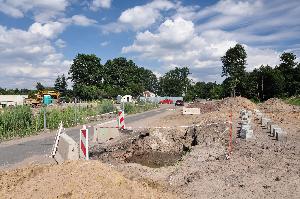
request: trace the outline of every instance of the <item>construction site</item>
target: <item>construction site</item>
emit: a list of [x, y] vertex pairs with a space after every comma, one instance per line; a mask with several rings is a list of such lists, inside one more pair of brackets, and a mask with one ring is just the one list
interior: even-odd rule
[[[118, 124], [120, 128], [114, 128], [117, 123], [109, 121], [112, 117], [83, 126], [81, 130], [76, 130], [76, 134], [80, 137], [80, 142], [75, 139], [70, 141], [62, 134], [52, 157], [57, 157], [57, 153], [61, 153], [59, 161], [50, 157], [51, 153], [45, 158], [34, 161], [28, 160], [16, 166], [3, 169], [0, 173], [0, 198], [83, 198], [138, 198], [299, 198], [300, 192], [300, 107], [286, 104], [281, 100], [274, 98], [270, 99], [263, 103], [256, 104], [245, 98], [237, 97], [214, 101], [198, 102], [187, 104], [183, 107], [176, 107], [172, 105], [163, 105], [149, 112], [150, 117], [146, 117], [141, 113], [131, 117], [127, 116]], [[60, 151], [64, 141], [68, 143], [67, 153]], [[86, 140], [82, 142], [82, 132]], [[7, 147], [16, 143], [10, 142]]]

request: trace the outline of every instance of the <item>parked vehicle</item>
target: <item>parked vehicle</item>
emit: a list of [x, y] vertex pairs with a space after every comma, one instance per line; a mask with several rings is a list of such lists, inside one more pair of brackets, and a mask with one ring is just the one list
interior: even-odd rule
[[184, 106], [184, 101], [182, 100], [178, 100], [175, 102], [175, 106]]
[[165, 99], [163, 100], [162, 100], [158, 103], [163, 104], [173, 104], [173, 100], [169, 99]]

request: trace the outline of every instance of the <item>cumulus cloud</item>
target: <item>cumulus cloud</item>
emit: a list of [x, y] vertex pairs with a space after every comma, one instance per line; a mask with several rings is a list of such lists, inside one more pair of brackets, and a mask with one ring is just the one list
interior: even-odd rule
[[90, 9], [93, 11], [96, 11], [100, 9], [101, 8], [106, 8], [106, 9], [111, 7], [112, 0], [93, 0], [90, 5]]
[[51, 38], [55, 37], [59, 34], [63, 32], [66, 26], [66, 24], [59, 22], [50, 22], [42, 24], [43, 23], [35, 22], [30, 26], [28, 31], [34, 34], [36, 34], [42, 36], [46, 38]]
[[176, 5], [176, 12], [167, 18], [157, 29], [147, 30], [137, 32], [134, 42], [130, 45], [122, 48], [122, 53], [132, 55], [138, 56], [142, 59], [158, 60], [167, 71], [170, 67], [181, 66], [190, 66], [193, 73], [201, 79], [208, 80], [215, 78], [219, 81], [223, 79], [220, 77], [222, 64], [220, 59], [230, 47], [233, 47], [237, 43], [243, 44], [248, 54], [247, 65], [246, 69], [249, 71], [263, 64], [274, 66], [279, 63], [279, 56], [285, 49], [284, 42], [288, 42], [296, 38], [300, 31], [299, 20], [292, 20], [300, 17], [300, 4], [293, 0], [288, 2], [284, 2], [277, 0], [271, 2], [267, 1], [251, 0], [246, 1], [230, 0], [225, 0], [208, 7], [186, 6], [179, 4]]
[[55, 41], [55, 45], [60, 48], [62, 48], [66, 47], [66, 42], [64, 40], [60, 39], [59, 39]]
[[6, 81], [11, 80], [21, 80], [18, 82], [25, 82], [20, 87], [25, 87], [32, 88], [37, 81], [40, 81], [51, 86], [55, 78], [58, 74], [67, 73], [69, 67], [70, 61], [66, 60], [63, 54], [57, 52], [55, 48], [50, 44], [49, 35], [45, 35], [43, 31], [33, 31], [32, 26], [27, 31], [19, 29], [9, 28], [0, 25], [0, 52], [1, 50], [0, 59], [1, 59], [0, 68], [1, 85], [5, 85], [15, 87], [19, 85]]
[[87, 16], [81, 15], [75, 15], [71, 17], [73, 24], [83, 26], [89, 26], [97, 23], [97, 21], [86, 17]]
[[24, 16], [27, 12], [31, 12], [34, 16], [36, 21], [43, 22], [47, 21], [63, 13], [68, 5], [69, 5], [69, 0], [53, 0], [49, 1], [49, 0], [45, 1], [33, 0], [0, 0], [0, 11], [7, 15], [17, 18], [19, 18], [24, 17]]
[[176, 4], [168, 0], [155, 0], [147, 4], [140, 6], [136, 6], [132, 8], [126, 10], [122, 12], [117, 22], [105, 25], [103, 28], [105, 32], [120, 32], [127, 29], [132, 29], [137, 30], [149, 27], [150, 26], [155, 23], [158, 19], [162, 17], [161, 12], [176, 8]]

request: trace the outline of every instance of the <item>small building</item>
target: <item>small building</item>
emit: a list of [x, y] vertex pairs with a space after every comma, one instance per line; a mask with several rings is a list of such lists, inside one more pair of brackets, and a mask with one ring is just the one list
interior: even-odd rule
[[144, 91], [143, 93], [143, 97], [147, 98], [151, 97], [155, 97], [156, 96], [155, 93], [153, 93], [149, 91]]
[[121, 103], [132, 102], [132, 96], [130, 95], [124, 95], [126, 96], [122, 96], [121, 101]]
[[1, 107], [14, 106], [20, 105], [24, 105], [24, 101], [27, 97], [28, 99], [28, 95], [0, 95], [0, 103]]

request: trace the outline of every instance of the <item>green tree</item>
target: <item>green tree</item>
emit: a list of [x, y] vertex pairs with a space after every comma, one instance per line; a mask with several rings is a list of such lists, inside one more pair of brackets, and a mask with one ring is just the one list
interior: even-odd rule
[[105, 73], [104, 82], [105, 92], [111, 96], [107, 97], [115, 97], [119, 94], [120, 95], [128, 94], [132, 95], [136, 97], [142, 94], [143, 91], [148, 90], [154, 92], [157, 90], [157, 79], [153, 72], [142, 67], [139, 67], [131, 60], [121, 57], [111, 60], [109, 60], [105, 63], [104, 68]]
[[37, 82], [36, 87], [37, 90], [40, 91], [44, 90], [46, 88], [39, 82]]
[[[279, 66], [275, 68], [278, 69], [283, 74], [285, 82], [285, 86], [284, 89], [285, 93], [287, 96], [291, 96], [296, 94], [298, 84], [295, 76], [295, 72], [297, 73], [296, 65], [297, 65], [296, 59], [296, 55], [292, 53], [290, 53], [284, 52], [280, 57], [281, 62]], [[300, 81], [299, 79], [298, 82]]]
[[83, 84], [89, 86], [96, 86], [101, 87], [102, 85], [103, 71], [103, 67], [101, 63], [99, 62], [102, 60], [95, 55], [93, 54], [87, 55], [89, 54], [78, 54], [74, 59], [69, 71], [70, 78], [74, 84], [74, 85], [79, 84]]
[[67, 93], [67, 83], [64, 73], [62, 76], [58, 76], [56, 80], [55, 81], [54, 87], [56, 91], [59, 91], [62, 97], [65, 97]]
[[284, 92], [284, 88], [285, 82], [283, 74], [280, 71], [269, 66], [263, 66], [263, 65], [258, 69], [256, 69], [252, 72], [255, 74], [257, 81], [258, 93], [259, 97], [262, 101], [274, 97], [282, 97]]
[[168, 72], [162, 77], [161, 77], [159, 82], [160, 86], [160, 95], [173, 96], [182, 96], [185, 92], [186, 94], [187, 89], [189, 86], [191, 81], [188, 77], [189, 74], [192, 74], [189, 72], [189, 68], [187, 67], [179, 68], [177, 67], [173, 70], [171, 70]]
[[221, 60], [223, 64], [222, 71], [222, 76], [231, 77], [227, 80], [229, 81], [232, 88], [232, 92], [233, 96], [235, 96], [237, 91], [240, 94], [242, 94], [243, 86], [243, 81], [242, 81], [245, 76], [245, 71], [247, 54], [244, 48], [241, 44], [236, 44], [235, 47], [229, 49], [223, 57], [221, 57]]

